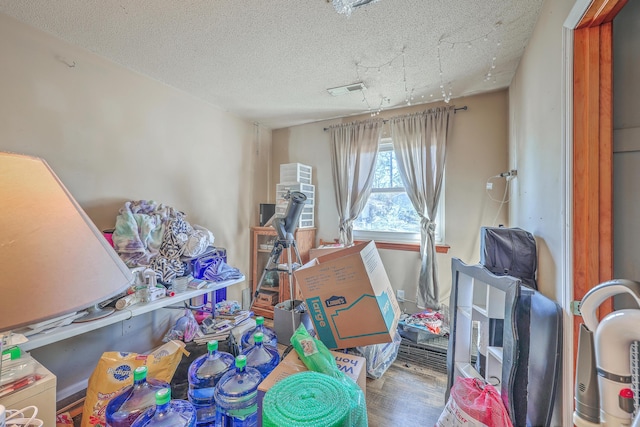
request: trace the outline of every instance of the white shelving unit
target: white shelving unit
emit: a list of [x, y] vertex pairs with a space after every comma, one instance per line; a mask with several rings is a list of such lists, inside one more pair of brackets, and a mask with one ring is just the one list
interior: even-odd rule
[[[446, 400], [456, 378], [479, 378], [494, 386], [498, 391], [514, 425], [550, 425], [560, 368], [560, 351], [562, 344], [562, 311], [557, 303], [525, 285], [517, 278], [510, 276], [497, 276], [481, 265], [467, 265], [455, 257], [452, 261], [452, 286], [450, 303], [451, 327], [447, 357], [448, 383]], [[474, 323], [478, 324], [478, 352], [476, 363], [472, 361]]]
[[188, 290], [170, 297], [165, 297], [146, 303], [139, 303], [122, 310], [117, 311], [106, 317], [92, 321], [83, 323], [74, 323], [30, 336], [28, 342], [19, 346], [25, 351], [28, 351], [95, 330], [157, 310], [161, 308], [181, 303], [187, 300], [236, 284], [246, 281], [244, 275], [242, 278], [218, 282], [210, 282], [208, 286], [195, 290]]
[[[498, 320], [504, 322], [506, 292], [487, 284], [476, 278], [464, 275], [459, 277], [456, 312], [457, 310], [456, 323], [457, 336], [464, 338], [457, 341], [458, 347], [455, 358], [455, 368], [460, 376], [491, 379], [490, 383], [498, 388], [501, 381], [502, 348], [493, 344], [489, 339], [490, 322]], [[479, 342], [477, 346], [480, 354], [476, 356], [481, 359], [481, 367], [479, 372], [471, 362], [473, 343], [471, 342], [474, 322], [479, 322]]]
[[[453, 259], [454, 283], [450, 305], [454, 312], [452, 321], [453, 327], [449, 342], [448, 357], [453, 359], [449, 374], [449, 390], [456, 377], [481, 379], [492, 385], [502, 394], [507, 391], [505, 384], [510, 384], [510, 377], [513, 373], [513, 360], [517, 361], [518, 353], [509, 348], [503, 348], [503, 342], [512, 343], [516, 342], [516, 335], [511, 327], [511, 310], [519, 291], [519, 280], [506, 276], [498, 277], [485, 270], [466, 265], [459, 260]], [[477, 324], [478, 332], [477, 354], [472, 354], [474, 347], [472, 340], [474, 324]], [[505, 367], [505, 354], [507, 354], [507, 362]]]

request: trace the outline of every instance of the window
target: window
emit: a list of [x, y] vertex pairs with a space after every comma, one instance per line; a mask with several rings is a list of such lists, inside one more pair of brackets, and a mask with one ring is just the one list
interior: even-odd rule
[[[368, 200], [360, 215], [354, 222], [354, 237], [358, 240], [364, 240], [371, 239], [385, 242], [420, 243], [420, 218], [413, 207], [400, 177], [392, 142], [389, 138], [381, 141], [377, 160], [372, 190]], [[436, 230], [435, 231], [436, 243], [442, 243], [444, 239], [444, 191], [442, 191], [435, 221]]]

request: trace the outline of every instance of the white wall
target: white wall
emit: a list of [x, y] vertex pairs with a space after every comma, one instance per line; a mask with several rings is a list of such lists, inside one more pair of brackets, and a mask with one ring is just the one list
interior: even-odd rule
[[[565, 291], [570, 291], [570, 284], [565, 283], [565, 270], [572, 267], [565, 265], [564, 254], [565, 227], [567, 219], [564, 202], [570, 203], [565, 193], [566, 153], [563, 146], [564, 118], [562, 108], [563, 94], [563, 24], [574, 4], [574, 0], [545, 1], [538, 21], [509, 90], [509, 160], [510, 168], [517, 169], [518, 173], [510, 206], [510, 225], [520, 227], [535, 235], [538, 251], [538, 287], [542, 293], [562, 304]], [[565, 389], [559, 388], [559, 393], [565, 399], [557, 404], [556, 409], [563, 408], [569, 411], [573, 407], [572, 392], [565, 384]], [[553, 425], [562, 425], [557, 418]], [[562, 374], [571, 377], [573, 371]], [[569, 319], [565, 313], [565, 323]], [[555, 417], [563, 416], [556, 412]]]
[[[488, 178], [508, 169], [508, 95], [506, 90], [457, 99], [451, 102], [457, 106], [467, 105], [469, 110], [456, 113], [447, 156], [445, 184], [445, 243], [451, 246], [449, 254], [438, 254], [440, 286], [440, 302], [447, 304], [451, 285], [451, 257], [457, 257], [468, 263], [479, 262], [479, 232], [481, 226], [490, 225], [496, 216], [500, 204], [490, 200], [486, 193], [486, 182]], [[329, 146], [330, 134], [322, 129], [333, 124], [365, 119], [370, 117], [359, 116], [274, 130], [273, 135], [273, 179], [270, 190], [275, 193], [275, 186], [279, 178], [279, 165], [283, 163], [299, 162], [313, 167], [313, 179], [317, 193], [316, 222], [318, 239], [331, 240], [338, 237], [338, 218], [332, 180]], [[406, 299], [415, 299], [420, 262], [418, 253], [392, 250], [379, 250], [394, 289], [405, 289]], [[386, 118], [437, 106], [439, 104], [417, 106], [383, 112], [380, 117]], [[490, 193], [494, 199], [503, 199], [504, 181], [496, 180], [494, 190]], [[496, 224], [506, 224], [508, 208], [504, 207], [497, 217]], [[415, 305], [406, 303], [404, 308], [410, 313], [416, 310]]]
[[[0, 55], [3, 59], [0, 85], [0, 150], [29, 154], [44, 158], [100, 229], [113, 227], [119, 209], [126, 200], [150, 199], [172, 206], [186, 213], [189, 222], [207, 227], [215, 234], [215, 245], [227, 248], [229, 264], [249, 274], [250, 244], [249, 227], [257, 222], [257, 193], [265, 193], [267, 186], [254, 172], [266, 170], [265, 154], [270, 151], [271, 132], [229, 114], [216, 107], [26, 26], [0, 13]], [[58, 378], [59, 390], [69, 386], [83, 376], [104, 350], [146, 351], [159, 342], [168, 324], [165, 318], [169, 309], [136, 323], [156, 325], [142, 330], [143, 334], [131, 334], [131, 324], [118, 324], [108, 330], [65, 342], [58, 348], [40, 352]], [[229, 297], [239, 300], [248, 282], [229, 289]], [[75, 370], [68, 364], [69, 356], [83, 360]], [[13, 284], [0, 281], [0, 291], [9, 293]], [[64, 286], [52, 276], [51, 284], [64, 292]], [[42, 214], [46, 215], [47, 206], [42, 206]]]
[[[637, 255], [640, 251], [640, 240], [637, 226], [640, 203], [637, 187], [640, 177], [640, 113], [637, 106], [640, 95], [640, 86], [637, 82], [637, 77], [640, 70], [640, 58], [637, 54], [640, 48], [640, 28], [638, 24], [640, 17], [640, 2], [629, 2], [613, 21], [613, 45], [614, 95], [613, 99], [614, 141], [614, 179], [613, 183], [614, 189], [614, 277], [640, 281], [640, 266]], [[636, 307], [635, 303], [627, 302], [626, 307]]]

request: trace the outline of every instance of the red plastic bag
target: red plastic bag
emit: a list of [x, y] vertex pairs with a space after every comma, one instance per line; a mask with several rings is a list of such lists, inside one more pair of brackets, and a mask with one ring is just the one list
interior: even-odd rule
[[441, 415], [436, 423], [436, 427], [512, 427], [511, 421], [498, 392], [495, 387], [479, 379], [473, 378], [459, 378], [455, 380], [451, 390], [449, 399]]

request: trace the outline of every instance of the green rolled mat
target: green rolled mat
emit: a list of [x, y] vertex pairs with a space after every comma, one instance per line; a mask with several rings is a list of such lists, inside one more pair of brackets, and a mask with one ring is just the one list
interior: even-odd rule
[[349, 390], [343, 383], [325, 374], [311, 371], [295, 373], [278, 382], [266, 392], [262, 405], [263, 409], [262, 417], [263, 421], [263, 427], [346, 427], [350, 425], [350, 419], [351, 407]]

